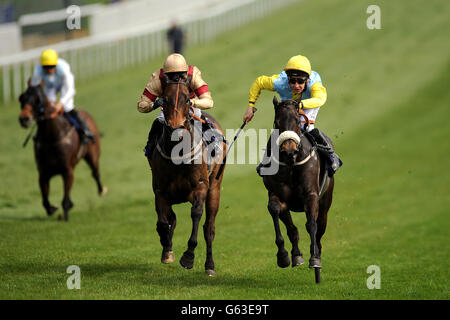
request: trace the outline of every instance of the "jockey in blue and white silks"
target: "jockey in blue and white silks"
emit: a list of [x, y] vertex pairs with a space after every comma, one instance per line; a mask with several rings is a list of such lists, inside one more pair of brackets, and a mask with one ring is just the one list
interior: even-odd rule
[[[76, 93], [74, 76], [71, 71], [70, 66], [64, 59], [59, 58], [57, 52], [52, 49], [47, 49], [42, 52], [41, 56], [40, 63], [35, 66], [31, 82], [32, 86], [43, 84], [45, 93], [49, 101], [54, 107], [56, 112], [63, 111], [70, 122], [75, 125], [80, 135], [80, 139], [82, 143], [88, 143], [90, 138], [95, 143], [94, 135], [89, 129], [85, 121], [74, 108], [74, 97]], [[58, 93], [60, 96], [58, 100]]]

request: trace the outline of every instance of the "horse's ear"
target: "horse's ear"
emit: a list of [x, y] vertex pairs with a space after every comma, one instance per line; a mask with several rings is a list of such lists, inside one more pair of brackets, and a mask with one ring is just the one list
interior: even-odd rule
[[32, 77], [28, 78], [27, 83], [27, 87], [30, 87], [31, 85], [31, 78]]
[[44, 85], [45, 83], [43, 79], [40, 84], [41, 88], [44, 88]]
[[275, 109], [278, 105], [279, 104], [278, 100], [276, 96], [275, 97], [274, 95], [273, 102]]

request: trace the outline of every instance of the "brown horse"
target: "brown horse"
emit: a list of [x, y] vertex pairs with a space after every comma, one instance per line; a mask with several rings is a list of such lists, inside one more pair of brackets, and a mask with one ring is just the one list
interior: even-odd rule
[[309, 124], [307, 117], [300, 110], [298, 101], [287, 100], [280, 102], [274, 97], [273, 103], [275, 108], [275, 115], [274, 128], [279, 130], [279, 136], [276, 143], [272, 135], [272, 153], [271, 162], [278, 164], [278, 169], [275, 174], [263, 176], [263, 180], [269, 196], [268, 208], [273, 220], [276, 236], [276, 244], [278, 248], [277, 259], [278, 266], [284, 268], [291, 264], [288, 253], [284, 247], [284, 240], [280, 231], [279, 218], [285, 224], [288, 236], [292, 244], [292, 267], [303, 264], [304, 260], [298, 246], [299, 237], [298, 230], [291, 218], [290, 211], [305, 212], [307, 219], [306, 228], [311, 238], [309, 267], [315, 269], [316, 283], [320, 283], [321, 253], [322, 246], [320, 240], [325, 232], [327, 221], [327, 214], [332, 202], [332, 197], [334, 185], [334, 177], [329, 177], [325, 166], [326, 159], [322, 159], [314, 146], [305, 136], [307, 132], [300, 129], [301, 116], [303, 116]]
[[28, 86], [27, 90], [20, 96], [21, 110], [19, 121], [22, 127], [28, 128], [34, 120], [37, 124], [37, 133], [34, 139], [34, 147], [35, 159], [39, 173], [39, 183], [41, 191], [43, 205], [48, 215], [52, 215], [58, 208], [50, 204], [48, 199], [49, 193], [49, 179], [55, 175], [63, 175], [64, 193], [62, 204], [65, 221], [68, 221], [68, 215], [69, 211], [73, 206], [70, 196], [71, 189], [74, 177], [74, 168], [82, 157], [83, 157], [92, 170], [92, 174], [97, 184], [97, 190], [99, 195], [103, 195], [107, 192], [107, 188], [102, 186], [99, 173], [100, 137], [97, 127], [92, 117], [86, 112], [80, 110], [80, 113], [85, 120], [95, 137], [95, 144], [91, 141], [87, 144], [81, 144], [79, 135], [75, 129], [65, 117], [55, 111], [52, 105], [47, 99], [41, 85], [35, 86]]
[[[162, 247], [161, 263], [172, 263], [175, 259], [172, 247], [172, 239], [176, 223], [176, 216], [171, 207], [175, 204], [188, 202], [192, 204], [191, 211], [192, 229], [187, 248], [180, 260], [180, 265], [187, 269], [192, 269], [194, 262], [194, 252], [197, 245], [197, 237], [199, 224], [205, 205], [206, 217], [203, 227], [204, 236], [206, 243], [206, 252], [205, 273], [210, 276], [215, 276], [212, 246], [215, 234], [215, 218], [219, 208], [220, 196], [220, 187], [223, 176], [223, 172], [216, 178], [217, 174], [226, 152], [226, 142], [220, 142], [221, 151], [215, 155], [215, 161], [208, 162], [208, 149], [201, 140], [201, 123], [199, 128], [198, 121], [194, 122], [189, 112], [190, 106], [189, 78], [185, 80], [170, 81], [166, 76], [162, 80], [164, 105], [163, 110], [165, 121], [162, 134], [158, 141], [155, 151], [147, 156], [152, 172], [152, 183], [155, 196], [155, 206], [157, 214], [157, 229]], [[222, 136], [223, 132], [218, 122], [210, 115], [202, 113], [210, 120]], [[179, 145], [188, 146], [180, 157], [178, 150]]]

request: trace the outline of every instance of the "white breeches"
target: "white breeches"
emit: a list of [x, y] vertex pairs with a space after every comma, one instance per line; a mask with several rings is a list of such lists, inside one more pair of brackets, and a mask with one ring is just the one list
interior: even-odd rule
[[[319, 111], [320, 107], [319, 108], [309, 109], [303, 109], [304, 112], [310, 121], [314, 121], [315, 123], [315, 120]], [[311, 131], [313, 128], [314, 130], [314, 123], [310, 123], [308, 129], [308, 131]], [[305, 123], [303, 123], [304, 119], [305, 118], [301, 117], [302, 121], [302, 128], [304, 128]]]

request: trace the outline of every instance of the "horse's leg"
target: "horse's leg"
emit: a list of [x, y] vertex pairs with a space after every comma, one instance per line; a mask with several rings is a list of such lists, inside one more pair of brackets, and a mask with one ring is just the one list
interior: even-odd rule
[[206, 217], [203, 227], [204, 236], [206, 244], [206, 252], [205, 271], [207, 275], [212, 276], [216, 275], [215, 271], [215, 267], [213, 258], [212, 245], [215, 235], [215, 219], [219, 208], [220, 198], [220, 185], [218, 185], [209, 190], [207, 198], [205, 207]]
[[64, 195], [63, 198], [62, 205], [64, 212], [64, 220], [68, 222], [69, 216], [68, 217], [69, 210], [73, 207], [73, 203], [70, 198], [70, 193], [74, 178], [73, 172], [73, 168], [68, 168], [63, 174]]
[[316, 236], [319, 253], [319, 257], [321, 257], [322, 246], [320, 241], [322, 237], [325, 232], [327, 224], [327, 215], [332, 202], [332, 198], [334, 183], [334, 178], [332, 177], [328, 188], [326, 192], [323, 196], [319, 203], [319, 213], [317, 221], [317, 232]]
[[189, 269], [193, 268], [195, 255], [194, 252], [196, 247], [198, 243], [197, 241], [198, 229], [199, 224], [203, 211], [203, 206], [205, 201], [206, 195], [206, 188], [203, 188], [202, 190], [195, 192], [191, 201], [192, 205], [191, 211], [192, 227], [191, 235], [188, 241], [188, 247], [181, 258], [180, 263], [184, 268]]
[[297, 227], [294, 224], [290, 213], [289, 210], [286, 210], [280, 213], [280, 219], [285, 225], [287, 229], [287, 233], [290, 240], [292, 244], [292, 249], [291, 253], [292, 259], [292, 267], [298, 266], [299, 265], [304, 264], [304, 260], [302, 256], [302, 254], [298, 246], [299, 239], [299, 235]]
[[157, 213], [158, 218], [157, 225], [157, 231], [160, 237], [160, 242], [163, 248], [161, 258], [161, 262], [165, 264], [172, 263], [175, 259], [174, 254], [172, 250], [172, 241], [173, 231], [175, 227], [176, 221], [176, 217], [172, 210], [171, 206], [167, 200], [155, 193], [155, 205]]
[[282, 268], [284, 268], [290, 265], [290, 259], [288, 253], [284, 247], [284, 240], [280, 231], [279, 218], [280, 214], [287, 209], [286, 205], [282, 204], [278, 198], [274, 195], [269, 197], [268, 209], [272, 217], [274, 225], [276, 236], [275, 242], [278, 248], [277, 257], [277, 265]]
[[87, 163], [91, 169], [92, 175], [92, 176], [95, 180], [97, 185], [98, 193], [101, 197], [107, 193], [107, 188], [102, 186], [101, 179], [100, 181], [99, 166], [99, 153], [94, 150], [92, 145], [91, 147], [90, 145], [89, 149], [84, 158]]
[[310, 236], [311, 242], [310, 249], [311, 257], [309, 263], [309, 268], [322, 268], [321, 263], [319, 249], [317, 243], [317, 221], [318, 217], [319, 205], [318, 197], [317, 193], [314, 192], [307, 195], [306, 207], [305, 209], [307, 221], [305, 226]]
[[50, 185], [49, 182], [50, 178], [48, 175], [40, 173], [39, 178], [39, 182], [42, 198], [42, 203], [44, 207], [46, 210], [48, 216], [52, 215], [57, 209], [57, 207], [55, 206], [50, 205], [48, 198], [49, 194], [49, 189]]

